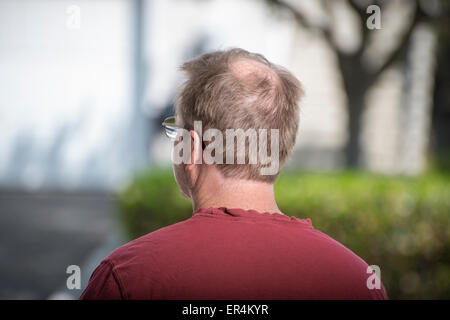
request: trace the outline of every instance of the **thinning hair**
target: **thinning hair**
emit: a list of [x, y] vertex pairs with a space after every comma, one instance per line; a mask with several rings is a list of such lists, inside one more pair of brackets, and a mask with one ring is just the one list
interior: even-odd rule
[[[295, 143], [299, 121], [299, 101], [303, 94], [302, 86], [298, 80], [286, 69], [270, 62], [262, 55], [237, 48], [228, 50], [206, 53], [183, 64], [180, 69], [185, 72], [187, 77], [176, 99], [175, 107], [177, 117], [181, 118], [186, 129], [193, 130], [194, 121], [201, 121], [204, 129], [215, 128], [225, 133], [225, 129], [256, 129], [279, 129], [279, 166], [280, 170], [291, 153]], [[260, 169], [265, 166], [261, 163], [253, 164], [232, 164], [216, 164], [224, 176], [271, 182], [275, 181], [280, 171], [273, 175], [260, 175]], [[224, 146], [226, 150], [233, 146]], [[270, 137], [267, 138], [270, 146]]]

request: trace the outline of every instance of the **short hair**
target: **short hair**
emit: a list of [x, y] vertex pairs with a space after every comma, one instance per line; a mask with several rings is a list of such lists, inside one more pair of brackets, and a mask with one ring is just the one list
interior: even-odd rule
[[[224, 176], [271, 182], [275, 181], [284, 163], [290, 155], [295, 144], [299, 121], [299, 101], [303, 94], [301, 83], [286, 69], [268, 61], [263, 55], [249, 52], [238, 48], [234, 48], [229, 50], [206, 53], [183, 64], [180, 69], [186, 73], [187, 78], [177, 96], [175, 104], [176, 115], [182, 119], [186, 129], [193, 130], [194, 121], [202, 121], [203, 129], [214, 128], [221, 130], [224, 134], [226, 129], [268, 129], [279, 129], [279, 171], [273, 175], [260, 175], [260, 168], [265, 167], [261, 163], [249, 164], [246, 160], [245, 164], [216, 164]], [[268, 140], [270, 147], [270, 136]]]

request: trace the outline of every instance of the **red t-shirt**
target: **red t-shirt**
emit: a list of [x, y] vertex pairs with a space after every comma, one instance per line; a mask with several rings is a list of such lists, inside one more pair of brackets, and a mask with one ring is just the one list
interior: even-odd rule
[[191, 218], [143, 236], [120, 247], [103, 260], [93, 273], [81, 299], [293, 299], [388, 299], [384, 287], [369, 289], [366, 280], [371, 276], [367, 272], [368, 265], [350, 250], [328, 236], [313, 228], [309, 219], [304, 220], [279, 214], [261, 213], [251, 210], [219, 208], [203, 208], [196, 211]]

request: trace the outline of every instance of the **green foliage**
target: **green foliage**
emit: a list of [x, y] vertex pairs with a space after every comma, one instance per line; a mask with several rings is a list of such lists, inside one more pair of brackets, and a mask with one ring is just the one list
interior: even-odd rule
[[190, 217], [192, 214], [192, 206], [190, 202], [182, 197], [173, 176], [172, 171], [164, 169], [156, 169], [138, 175], [132, 183], [123, 191], [119, 195], [120, 218], [124, 228], [131, 238], [135, 238], [160, 228], [180, 221]]
[[[368, 263], [380, 266], [382, 280], [391, 298], [450, 298], [450, 180], [448, 175], [434, 173], [419, 177], [394, 177], [355, 172], [317, 173], [303, 173], [289, 172], [281, 175], [275, 185], [276, 198], [280, 208], [286, 215], [302, 218], [311, 218], [314, 227], [332, 237], [352, 250]], [[162, 227], [189, 218], [192, 214], [192, 207], [190, 202], [181, 196], [171, 171], [167, 170], [153, 170], [138, 176], [130, 186], [119, 195], [120, 216], [130, 236], [134, 238]]]

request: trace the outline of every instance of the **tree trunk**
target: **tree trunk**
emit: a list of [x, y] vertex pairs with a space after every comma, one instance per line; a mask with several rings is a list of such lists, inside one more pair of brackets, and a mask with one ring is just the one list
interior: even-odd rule
[[348, 105], [347, 107], [348, 113], [347, 132], [348, 136], [344, 151], [345, 161], [345, 166], [349, 168], [356, 168], [360, 167], [361, 163], [361, 157], [362, 149], [360, 144], [361, 126], [361, 118], [363, 113], [364, 107], [364, 92], [359, 92], [351, 91], [347, 92], [348, 100]]
[[344, 148], [345, 166], [348, 168], [357, 168], [361, 166], [361, 160], [362, 148], [360, 142], [362, 116], [365, 109], [365, 95], [370, 83], [370, 76], [365, 70], [360, 61], [360, 57], [356, 55], [345, 55], [339, 54], [338, 59], [340, 68], [342, 75], [347, 98], [347, 110], [348, 114], [347, 131], [348, 138]]

